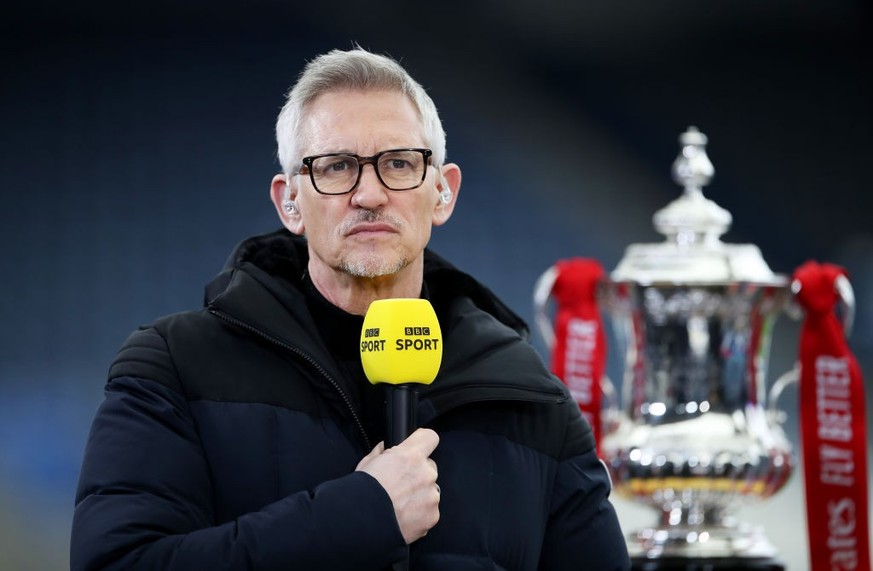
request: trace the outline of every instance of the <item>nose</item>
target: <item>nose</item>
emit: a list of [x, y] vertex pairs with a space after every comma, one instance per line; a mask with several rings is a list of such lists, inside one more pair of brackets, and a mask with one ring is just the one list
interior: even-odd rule
[[373, 164], [365, 164], [362, 169], [360, 177], [357, 185], [353, 191], [352, 201], [355, 206], [368, 209], [374, 209], [384, 205], [387, 201], [390, 190], [383, 185], [377, 174]]

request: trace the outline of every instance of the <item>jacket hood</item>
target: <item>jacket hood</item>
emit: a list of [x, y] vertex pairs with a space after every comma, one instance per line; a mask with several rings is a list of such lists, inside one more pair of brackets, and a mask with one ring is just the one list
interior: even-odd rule
[[[309, 257], [306, 239], [295, 235], [283, 228], [272, 232], [248, 238], [239, 243], [231, 253], [222, 272], [206, 286], [205, 303], [209, 304], [228, 288], [235, 270], [257, 268], [256, 276], [262, 272], [281, 283], [288, 283], [293, 277], [300, 276], [306, 269]], [[463, 272], [428, 248], [424, 251], [424, 279], [430, 300], [435, 305], [445, 303], [451, 298], [461, 295], [470, 299], [476, 307], [490, 314], [503, 324], [514, 330], [526, 341], [530, 336], [528, 325], [489, 289], [467, 273]]]

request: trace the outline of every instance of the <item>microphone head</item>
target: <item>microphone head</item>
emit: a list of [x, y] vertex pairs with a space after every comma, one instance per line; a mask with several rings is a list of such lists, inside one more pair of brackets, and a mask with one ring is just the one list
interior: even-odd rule
[[408, 383], [429, 384], [434, 380], [440, 368], [442, 353], [442, 337], [438, 320], [430, 302], [424, 299], [400, 298], [373, 301], [367, 311], [362, 329], [360, 350], [364, 371], [370, 383], [404, 384]]

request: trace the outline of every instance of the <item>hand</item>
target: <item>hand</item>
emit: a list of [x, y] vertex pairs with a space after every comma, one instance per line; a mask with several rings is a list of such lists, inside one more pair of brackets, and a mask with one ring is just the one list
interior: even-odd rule
[[397, 521], [405, 541], [409, 544], [424, 536], [439, 520], [439, 506], [440, 492], [437, 483], [437, 468], [435, 462], [429, 457], [439, 442], [439, 437], [433, 430], [420, 428], [399, 444], [386, 450], [381, 442], [356, 466], [356, 471], [362, 471], [371, 475], [380, 483], [387, 492], [393, 504]]

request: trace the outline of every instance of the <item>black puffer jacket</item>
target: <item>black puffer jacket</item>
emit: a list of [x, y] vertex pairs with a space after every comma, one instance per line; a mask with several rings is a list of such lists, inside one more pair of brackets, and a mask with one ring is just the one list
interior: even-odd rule
[[[92, 425], [80, 478], [72, 532], [71, 569], [321, 569], [384, 570], [407, 554], [387, 493], [371, 476], [353, 470], [372, 445], [353, 403], [342, 390], [343, 371], [318, 337], [302, 293], [281, 276], [300, 275], [306, 265], [306, 242], [282, 231], [244, 241], [223, 273], [208, 288], [205, 309], [165, 317], [131, 335], [110, 370], [105, 399]], [[484, 287], [427, 251], [424, 278], [444, 335], [444, 360], [437, 379], [420, 395], [419, 422], [437, 431], [442, 440], [434, 453], [441, 489], [440, 522], [410, 549], [411, 570], [622, 569], [628, 567], [627, 552], [608, 496], [609, 478], [593, 452], [592, 435], [563, 386], [544, 368], [538, 356], [518, 332], [525, 325]]]

